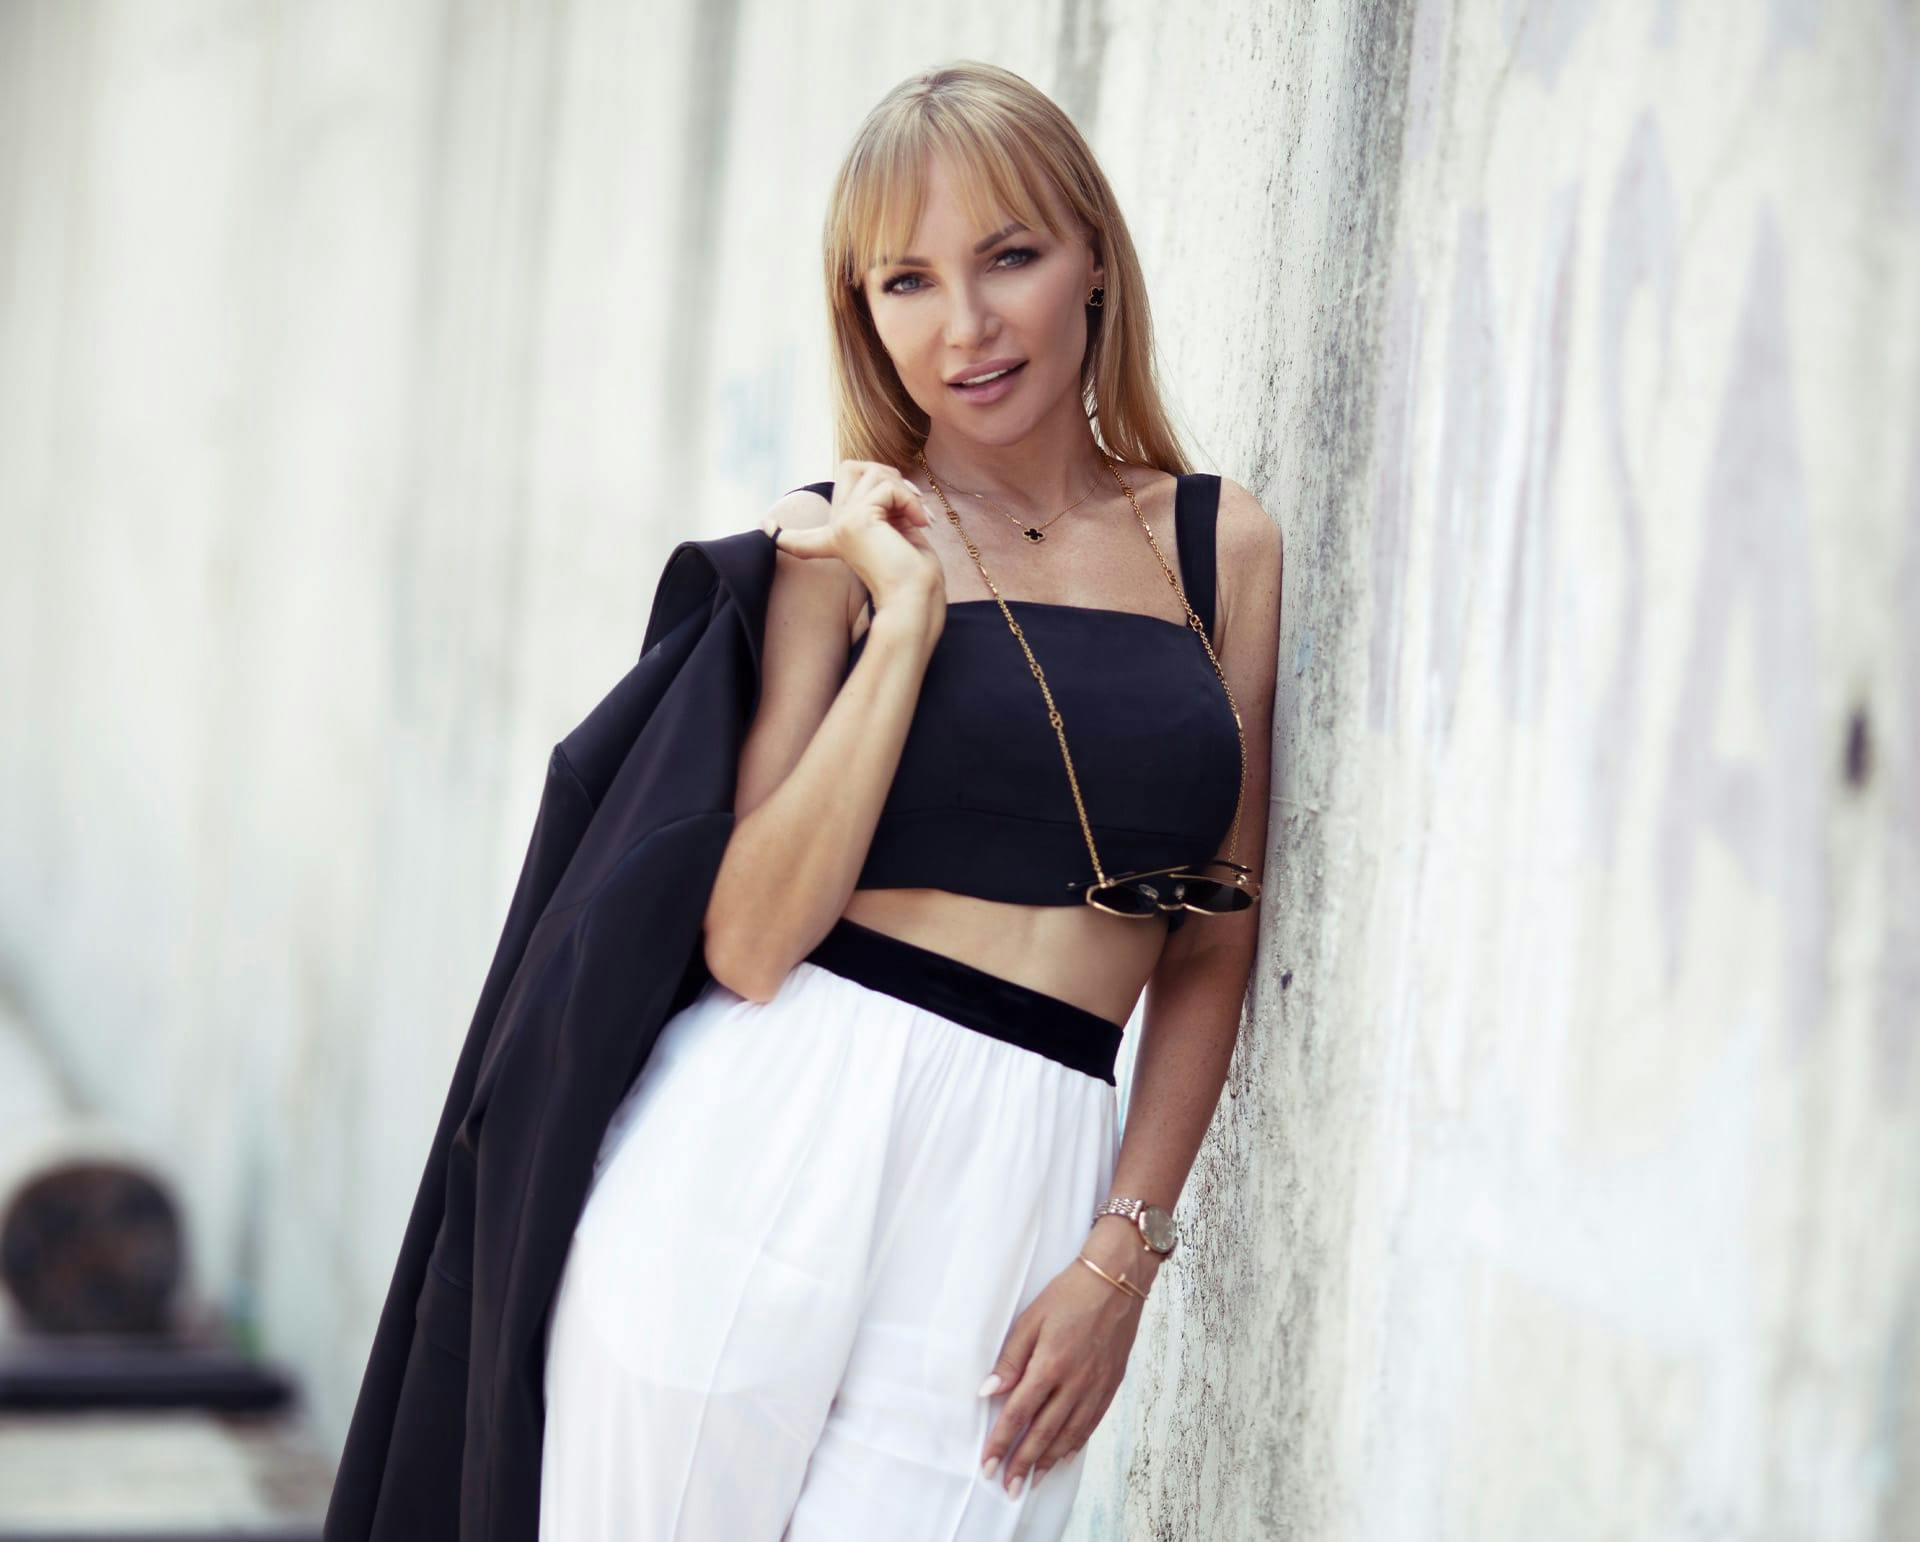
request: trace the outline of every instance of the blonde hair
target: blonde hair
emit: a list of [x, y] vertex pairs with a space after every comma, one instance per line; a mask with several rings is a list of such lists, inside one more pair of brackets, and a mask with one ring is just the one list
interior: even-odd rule
[[892, 89], [865, 117], [832, 186], [823, 233], [825, 279], [832, 332], [836, 459], [857, 458], [910, 469], [930, 422], [903, 387], [872, 322], [863, 279], [876, 262], [906, 250], [926, 200], [926, 165], [936, 152], [950, 157], [968, 214], [983, 231], [1013, 218], [1065, 240], [1071, 234], [1056, 224], [1047, 190], [1070, 211], [1105, 264], [1103, 305], [1089, 310], [1089, 343], [1081, 367], [1082, 399], [1097, 442], [1112, 456], [1179, 475], [1192, 469], [1162, 401], [1156, 377], [1150, 313], [1140, 264], [1112, 190], [1078, 128], [1052, 100], [1019, 75], [989, 63], [961, 60], [917, 73]]

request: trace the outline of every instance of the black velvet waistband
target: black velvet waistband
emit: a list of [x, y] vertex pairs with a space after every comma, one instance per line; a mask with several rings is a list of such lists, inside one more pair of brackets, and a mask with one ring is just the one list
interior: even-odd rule
[[842, 917], [805, 959], [822, 968], [1006, 1042], [1025, 1048], [1111, 1084], [1124, 1028], [1083, 1007]]

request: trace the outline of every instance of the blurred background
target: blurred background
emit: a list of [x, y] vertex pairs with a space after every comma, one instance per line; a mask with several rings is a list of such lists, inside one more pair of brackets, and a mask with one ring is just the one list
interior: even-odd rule
[[1075, 1538], [1920, 1538], [1920, 7], [1911, 0], [1417, 0], [876, 4], [0, 0], [0, 1295], [0, 1536], [313, 1536], [431, 1132], [525, 849], [548, 751], [634, 659], [660, 566], [676, 541], [749, 527], [784, 490], [833, 473], [819, 233], [828, 183], [861, 115], [903, 75], [960, 56], [1018, 69], [1071, 112], [1106, 165], [1148, 272], [1168, 396], [1198, 465], [1246, 483], [1285, 530], [1288, 558], [1263, 944], [1232, 1079], [1183, 1202], [1189, 1239], [1149, 1304], [1126, 1384], [1091, 1445]]

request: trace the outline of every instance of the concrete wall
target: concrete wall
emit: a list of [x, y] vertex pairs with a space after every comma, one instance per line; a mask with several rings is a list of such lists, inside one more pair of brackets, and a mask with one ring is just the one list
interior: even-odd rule
[[547, 749], [631, 659], [659, 563], [676, 538], [742, 527], [784, 488], [830, 472], [816, 242], [825, 184], [859, 114], [910, 68], [956, 55], [995, 58], [1049, 88], [1088, 130], [1128, 208], [1154, 290], [1168, 382], [1203, 463], [1251, 485], [1287, 531], [1289, 557], [1264, 947], [1231, 1086], [1184, 1201], [1192, 1240], [1155, 1290], [1124, 1392], [1094, 1441], [1077, 1537], [1902, 1537], [1920, 1534], [1920, 21], [1911, 0], [984, 6], [75, 4], [13, 0], [0, 11], [0, 965], [77, 1087], [172, 1152], [194, 1208], [198, 1281], [307, 1371], [323, 1425], [342, 1429], [425, 1144], [519, 864]]

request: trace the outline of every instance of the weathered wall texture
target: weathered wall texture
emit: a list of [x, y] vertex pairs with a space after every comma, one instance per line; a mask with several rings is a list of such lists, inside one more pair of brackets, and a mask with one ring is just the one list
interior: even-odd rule
[[660, 562], [675, 539], [747, 525], [780, 490], [830, 472], [816, 238], [827, 180], [858, 115], [901, 74], [953, 55], [995, 58], [1049, 88], [1089, 131], [1127, 205], [1154, 290], [1166, 379], [1202, 462], [1251, 485], [1286, 528], [1289, 557], [1265, 946], [1232, 1085], [1184, 1203], [1192, 1238], [1151, 1302], [1128, 1382], [1095, 1443], [1075, 1532], [1083, 1538], [1914, 1537], [1920, 1530], [1920, 12], [1910, 0], [964, 6], [843, 4], [92, 5], [12, 0], [0, 19], [0, 966], [80, 1091], [174, 1154], [193, 1212], [199, 1281], [307, 1372], [322, 1423], [342, 1429], [428, 1134], [517, 870], [547, 749], [631, 659]]
[[1423, 4], [1289, 9], [1252, 28], [1181, 155], [1270, 219], [1176, 325], [1185, 338], [1219, 338], [1220, 456], [1251, 475], [1291, 543], [1266, 946], [1232, 1090], [1190, 1191], [1202, 1237], [1151, 1310], [1091, 1535], [1356, 1538], [1920, 1537], [1920, 240], [1920, 12], [1910, 5]]

